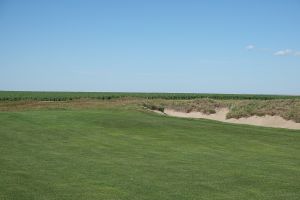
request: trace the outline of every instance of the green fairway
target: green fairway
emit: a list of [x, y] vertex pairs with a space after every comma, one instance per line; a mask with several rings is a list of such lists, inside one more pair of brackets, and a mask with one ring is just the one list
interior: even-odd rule
[[120, 199], [139, 200], [228, 199], [268, 199], [272, 200], [281, 199], [300, 199], [300, 131], [228, 124], [206, 120], [197, 120], [168, 117], [131, 108], [111, 108], [109, 109], [93, 109], [65, 110], [61, 109], [15, 112], [0, 112], [0, 199], [71, 199], [92, 199], [115, 200]]

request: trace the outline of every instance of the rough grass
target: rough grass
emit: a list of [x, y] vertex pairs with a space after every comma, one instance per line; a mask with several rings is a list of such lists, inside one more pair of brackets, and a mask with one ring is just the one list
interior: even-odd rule
[[300, 123], [300, 101], [298, 100], [294, 100], [290, 99], [292, 100], [266, 100], [262, 101], [258, 100], [250, 100], [240, 101], [232, 103], [230, 111], [227, 116], [229, 118], [234, 118], [247, 117], [255, 115], [259, 116], [268, 115], [277, 115], [289, 120], [292, 120], [296, 122]]
[[184, 100], [151, 100], [147, 101], [147, 104], [158, 107], [173, 109], [178, 111], [187, 112], [195, 111], [204, 113], [211, 114], [215, 113], [217, 109], [226, 107], [229, 108], [229, 113], [227, 114], [227, 118], [235, 118], [248, 117], [256, 115], [258, 116], [271, 115], [277, 115], [282, 117], [288, 120], [292, 120], [296, 122], [300, 123], [300, 100], [296, 99], [266, 100], [216, 100], [206, 98], [208, 99]]
[[204, 98], [219, 99], [236, 99], [234, 100], [243, 99], [258, 99], [262, 100], [271, 99], [300, 99], [300, 96], [282, 95], [266, 95], [244, 94], [216, 94], [194, 93], [147, 93], [113, 92], [47, 92], [17, 91], [0, 91], [0, 101], [13, 101], [26, 100], [49, 101], [64, 101], [84, 98], [104, 100], [108, 99], [127, 98], [125, 97], [133, 98], [156, 99], [179, 99], [183, 100], [192, 99]]
[[207, 98], [204, 99], [188, 100], [152, 100], [147, 102], [150, 104], [158, 104], [160, 108], [161, 107], [177, 110], [177, 111], [188, 112], [186, 113], [193, 111], [202, 112], [207, 114], [211, 114], [215, 113], [218, 108], [226, 107], [229, 105], [228, 101], [224, 100], [219, 101]]
[[35, 101], [31, 100], [11, 101], [0, 101], [0, 112], [3, 111], [16, 111], [37, 110], [57, 110], [62, 109], [60, 110], [73, 109], [90, 109], [109, 108], [122, 106], [133, 105], [140, 105], [141, 101], [138, 99], [133, 98], [129, 98], [125, 97], [127, 98], [122, 98], [106, 100], [85, 99], [81, 99], [65, 101]]
[[195, 111], [210, 114], [215, 113], [217, 109], [226, 107], [230, 110], [226, 118], [234, 118], [249, 117], [255, 115], [259, 116], [268, 115], [277, 115], [282, 117], [285, 119], [294, 121], [300, 123], [300, 99], [284, 99], [262, 100], [217, 100], [208, 98], [204, 98], [191, 100], [177, 100], [155, 99], [150, 99], [146, 100], [140, 98], [124, 97], [122, 98], [100, 100], [94, 99], [81, 99], [65, 101], [35, 101], [31, 100], [21, 101], [0, 101], [0, 111], [16, 111], [38, 109], [79, 109], [84, 108], [97, 109], [105, 107], [110, 107], [131, 105], [148, 107], [146, 108], [163, 112], [165, 108], [173, 109], [178, 111], [187, 112]]
[[14, 112], [0, 112], [0, 199], [20, 199], [24, 200], [41, 199], [68, 199], [145, 200], [162, 199], [166, 200], [205, 199], [242, 199], [255, 200], [259, 199], [278, 200], [284, 199], [295, 200], [300, 198], [300, 132], [282, 129], [265, 128], [243, 125], [235, 125], [205, 120], [183, 119], [163, 116], [143, 111], [138, 111], [130, 106], [107, 107], [103, 104], [95, 109], [82, 104], [76, 108], [53, 108], [47, 111], [47, 106], [38, 109]]

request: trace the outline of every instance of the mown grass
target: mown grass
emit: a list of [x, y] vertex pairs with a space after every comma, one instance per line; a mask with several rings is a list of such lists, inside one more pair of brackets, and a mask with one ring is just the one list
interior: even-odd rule
[[157, 115], [140, 110], [136, 106], [127, 106], [108, 107], [104, 106], [98, 109], [81, 108], [75, 109], [63, 109], [53, 108], [49, 110], [36, 110], [0, 112], [0, 199], [103, 199], [107, 200], [126, 199], [130, 200], [155, 199], [173, 200], [196, 199], [266, 199], [275, 200], [284, 199], [295, 200], [300, 198], [300, 132], [282, 129], [264, 128], [242, 125], [235, 125], [205, 120], [182, 119]]

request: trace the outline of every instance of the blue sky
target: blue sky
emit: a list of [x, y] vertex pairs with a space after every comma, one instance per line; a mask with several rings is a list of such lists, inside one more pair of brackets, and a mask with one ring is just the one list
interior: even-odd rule
[[254, 0], [250, 1], [220, 0], [195, 1], [189, 0], [132, 0], [83, 1], [68, 0], [54, 1], [46, 0], [26, 1], [0, 0], [0, 90], [95, 91], [169, 92], [242, 93], [288, 94], [300, 94], [300, 0]]

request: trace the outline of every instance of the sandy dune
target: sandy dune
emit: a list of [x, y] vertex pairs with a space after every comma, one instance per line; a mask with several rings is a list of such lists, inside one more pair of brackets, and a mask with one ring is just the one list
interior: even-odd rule
[[268, 115], [260, 117], [261, 116], [252, 116], [247, 118], [231, 119], [226, 119], [226, 114], [230, 111], [226, 108], [224, 108], [217, 110], [216, 114], [211, 114], [207, 115], [200, 112], [194, 112], [186, 113], [173, 110], [169, 109], [165, 109], [164, 113], [170, 116], [182, 117], [189, 118], [202, 118], [220, 121], [225, 122], [241, 124], [247, 124], [261, 126], [270, 127], [283, 128], [292, 129], [296, 129], [300, 130], [300, 123], [297, 123], [291, 120], [286, 120], [283, 118], [279, 116], [272, 116]]

